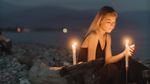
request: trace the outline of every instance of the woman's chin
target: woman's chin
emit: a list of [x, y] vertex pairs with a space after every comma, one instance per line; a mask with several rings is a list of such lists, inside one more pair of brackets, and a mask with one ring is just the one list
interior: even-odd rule
[[111, 33], [111, 31], [107, 31], [107, 33]]

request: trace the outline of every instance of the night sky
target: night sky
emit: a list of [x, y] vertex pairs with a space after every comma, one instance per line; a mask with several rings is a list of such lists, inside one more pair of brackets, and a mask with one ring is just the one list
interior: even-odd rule
[[[150, 10], [149, 7], [150, 1], [148, 0], [126, 0], [122, 1], [118, 0], [112, 0], [114, 1], [110, 0], [60, 0], [62, 1], [58, 0], [1, 0], [2, 3], [0, 4], [6, 3], [11, 5], [18, 6], [24, 8], [36, 7], [43, 6], [51, 6], [49, 5], [54, 6], [63, 7], [71, 9], [82, 10], [97, 9], [99, 9], [100, 6], [105, 4], [110, 5], [118, 9], [118, 10], [127, 11], [148, 11]], [[4, 10], [6, 9], [1, 9]], [[9, 11], [11, 10], [6, 10]]]
[[87, 30], [87, 29], [96, 13], [102, 6], [107, 5], [111, 6], [116, 10], [118, 11], [119, 15], [118, 21], [116, 27], [116, 29], [112, 32], [113, 44], [112, 48], [114, 53], [120, 52], [122, 49], [121, 39], [122, 39], [124, 35], [128, 35], [132, 37], [133, 40], [134, 38], [134, 42], [136, 45], [136, 57], [141, 57], [145, 59], [150, 59], [150, 46], [150, 37], [149, 33], [150, 29], [150, 0], [0, 0], [0, 28], [13, 27], [11, 28], [18, 26], [34, 29], [39, 28], [47, 28], [52, 29], [50, 28], [57, 29], [63, 27], [69, 27], [71, 31], [72, 30], [81, 31], [81, 32]]

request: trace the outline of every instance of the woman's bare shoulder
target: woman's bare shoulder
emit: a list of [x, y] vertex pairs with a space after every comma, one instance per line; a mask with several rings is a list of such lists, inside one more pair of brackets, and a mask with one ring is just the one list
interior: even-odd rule
[[89, 41], [95, 41], [96, 39], [97, 38], [98, 38], [97, 34], [95, 32], [91, 32], [85, 39], [82, 44], [82, 48], [83, 47], [87, 46]]
[[87, 41], [90, 42], [88, 41], [92, 42], [97, 40], [98, 39], [98, 35], [94, 32], [91, 32], [87, 37], [86, 41]]

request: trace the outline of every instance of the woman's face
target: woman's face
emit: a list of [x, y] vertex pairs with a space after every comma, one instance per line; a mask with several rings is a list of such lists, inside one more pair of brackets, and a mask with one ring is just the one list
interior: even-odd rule
[[118, 18], [114, 15], [110, 13], [108, 15], [107, 13], [101, 21], [100, 24], [100, 28], [102, 28], [102, 30], [108, 33], [109, 33], [114, 29], [116, 22], [116, 18]]

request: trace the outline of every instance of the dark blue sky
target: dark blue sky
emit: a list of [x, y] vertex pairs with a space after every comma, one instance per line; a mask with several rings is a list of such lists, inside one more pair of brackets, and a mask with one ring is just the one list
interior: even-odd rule
[[107, 4], [112, 6], [118, 9], [118, 10], [127, 11], [148, 11], [150, 10], [149, 7], [150, 1], [148, 0], [122, 0], [124, 1], [120, 0], [60, 0], [62, 1], [58, 0], [0, 0], [3, 2], [11, 4], [17, 6], [25, 8], [28, 7], [28, 8], [33, 7], [43, 6], [50, 5], [68, 8], [73, 9], [77, 9], [77, 10], [81, 9], [84, 10], [95, 9], [99, 9], [100, 6], [104, 4]]
[[[118, 11], [119, 15], [117, 25], [115, 30], [112, 34], [113, 40], [113, 47], [114, 52], [118, 52], [122, 49], [120, 41], [123, 36], [127, 34], [131, 36], [135, 41], [137, 49], [136, 54], [140, 57], [150, 58], [150, 52], [149, 54], [150, 48], [150, 37], [149, 33], [150, 29], [150, 8], [149, 3], [150, 5], [150, 0], [0, 0], [0, 27], [10, 27], [23, 26], [29, 28], [40, 27], [55, 28], [59, 28], [67, 26], [74, 29], [76, 28], [80, 29], [81, 32], [87, 29], [90, 23], [95, 15], [96, 11], [100, 9], [103, 5], [107, 5], [111, 6]], [[11, 34], [10, 37], [12, 36]]]

